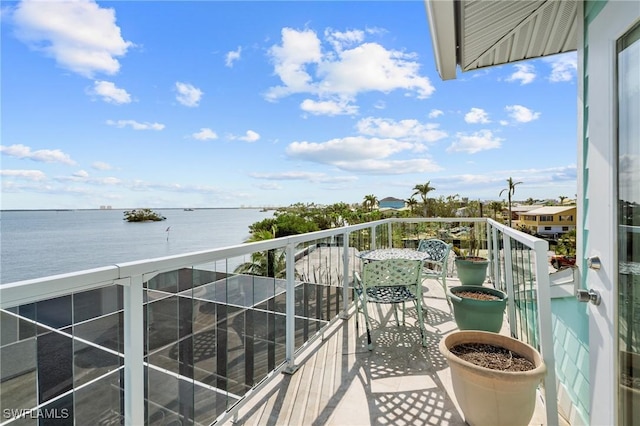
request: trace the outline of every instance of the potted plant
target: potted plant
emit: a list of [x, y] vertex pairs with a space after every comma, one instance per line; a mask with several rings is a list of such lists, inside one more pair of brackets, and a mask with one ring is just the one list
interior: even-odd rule
[[487, 273], [487, 268], [489, 263], [488, 259], [478, 255], [478, 241], [475, 233], [475, 229], [471, 227], [469, 235], [469, 248], [468, 252], [454, 249], [456, 256], [455, 260], [456, 272], [459, 280], [462, 285], [473, 285], [482, 286], [485, 280]]
[[461, 284], [467, 286], [473, 285], [478, 286], [482, 286], [485, 280], [487, 273], [487, 269], [489, 262], [486, 258], [478, 256], [457, 256], [455, 259], [455, 264], [458, 278]]
[[470, 425], [528, 425], [535, 411], [536, 390], [546, 373], [546, 366], [540, 353], [530, 345], [508, 336], [490, 332], [469, 330], [452, 332], [440, 341], [439, 350], [446, 359], [450, 367], [453, 391], [466, 422]]
[[492, 332], [499, 332], [502, 327], [507, 300], [507, 294], [502, 291], [488, 287], [478, 286], [462, 286], [452, 287], [447, 290], [447, 296], [452, 303], [454, 318], [457, 325], [460, 330], [482, 330]]

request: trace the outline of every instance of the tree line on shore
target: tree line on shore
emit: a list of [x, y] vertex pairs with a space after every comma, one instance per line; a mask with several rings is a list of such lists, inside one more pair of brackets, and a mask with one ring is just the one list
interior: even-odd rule
[[[503, 209], [508, 208], [508, 222], [511, 227], [511, 209], [516, 186], [522, 183], [509, 178], [507, 182], [507, 187], [500, 192], [499, 196], [506, 192], [508, 197], [507, 203], [500, 201], [484, 202], [462, 198], [457, 194], [445, 197], [431, 198], [427, 195], [435, 189], [429, 182], [415, 185], [411, 197], [405, 201], [405, 208], [391, 211], [380, 211], [378, 198], [372, 194], [365, 195], [362, 203], [347, 204], [343, 202], [327, 205], [297, 203], [286, 207], [276, 208], [273, 217], [264, 219], [249, 226], [250, 236], [246, 242], [253, 242], [329, 229], [379, 220], [390, 216], [410, 218], [415, 217], [455, 217], [460, 208], [465, 208], [465, 217], [491, 217], [497, 221], [503, 221]], [[257, 252], [252, 254], [251, 260], [238, 266], [234, 272], [281, 278], [285, 270], [285, 257], [283, 251], [270, 250], [264, 253]], [[566, 250], [570, 250], [570, 245], [575, 246], [575, 237], [562, 242], [567, 245]], [[524, 204], [535, 205], [539, 200], [528, 199]], [[567, 197], [561, 196], [560, 202], [562, 205]], [[420, 196], [420, 202], [414, 197]], [[525, 228], [520, 230], [528, 232]]]
[[[348, 204], [343, 202], [327, 205], [297, 203], [290, 206], [276, 209], [272, 218], [268, 218], [250, 225], [250, 242], [311, 232], [378, 220], [393, 215], [397, 217], [455, 217], [460, 208], [464, 208], [466, 217], [491, 217], [497, 221], [502, 221], [504, 209], [511, 211], [516, 186], [522, 183], [509, 178], [507, 182], [507, 187], [500, 192], [499, 196], [507, 193], [508, 201], [493, 201], [485, 202], [461, 198], [458, 194], [433, 198], [428, 197], [429, 193], [435, 190], [430, 181], [414, 185], [411, 197], [405, 201], [406, 208], [389, 212], [379, 210], [379, 199], [373, 194], [365, 195], [361, 203]], [[541, 201], [529, 198], [523, 204], [533, 205]], [[560, 204], [563, 204], [567, 197], [559, 196]], [[506, 216], [511, 227], [511, 213]]]

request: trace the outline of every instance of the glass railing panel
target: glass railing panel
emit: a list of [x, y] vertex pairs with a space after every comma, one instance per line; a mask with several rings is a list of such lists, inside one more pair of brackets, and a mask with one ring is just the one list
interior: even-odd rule
[[74, 391], [74, 409], [73, 413], [76, 425], [115, 425], [124, 423], [124, 417], [122, 409], [124, 399], [123, 390], [123, 383], [121, 379], [121, 374], [122, 370], [115, 370], [88, 383]]
[[372, 248], [371, 241], [371, 230], [368, 228], [361, 229], [355, 230], [349, 233], [349, 247], [353, 247], [355, 250], [360, 251], [370, 250]]
[[185, 420], [190, 417], [189, 412], [185, 417], [181, 411], [184, 401], [192, 400], [192, 395], [187, 394], [183, 396], [180, 392], [178, 376], [165, 371], [160, 370], [157, 366], [150, 364], [145, 368], [146, 388], [146, 393], [147, 397], [145, 401], [148, 424], [181, 424], [185, 424]]
[[[13, 416], [14, 410], [26, 410], [22, 416], [28, 422], [32, 418], [70, 419], [77, 413], [83, 413], [81, 407], [73, 407], [81, 403], [81, 399], [73, 393], [86, 396], [110, 380], [105, 378], [112, 372], [119, 378], [118, 370], [122, 367], [122, 291], [115, 286], [103, 288], [44, 300], [8, 309], [1, 313], [2, 340], [0, 350], [2, 377], [0, 387], [0, 397], [4, 418]], [[116, 418], [122, 415], [122, 401], [116, 392], [116, 402], [110, 405]], [[100, 392], [91, 397], [97, 400], [103, 397]]]
[[74, 354], [73, 364], [74, 374], [74, 388], [77, 388], [101, 377], [110, 372], [123, 366], [122, 327], [122, 317], [118, 312], [75, 325], [74, 330], [75, 339], [73, 348]]
[[71, 423], [70, 419], [74, 419], [75, 415], [74, 404], [74, 393], [67, 393], [50, 401], [32, 412], [29, 416], [38, 418], [38, 425], [57, 424], [68, 424], [67, 422]]
[[2, 420], [8, 420], [12, 417], [20, 415], [20, 410], [27, 410], [37, 406], [38, 402], [37, 393], [37, 344], [35, 336], [35, 324], [16, 315], [18, 308], [0, 312], [0, 411], [3, 415]]
[[512, 277], [514, 296], [514, 300], [516, 311], [516, 326], [518, 338], [536, 347], [539, 347], [537, 318], [538, 313], [536, 283], [535, 280], [535, 254], [532, 249], [517, 241], [511, 240], [511, 259]]

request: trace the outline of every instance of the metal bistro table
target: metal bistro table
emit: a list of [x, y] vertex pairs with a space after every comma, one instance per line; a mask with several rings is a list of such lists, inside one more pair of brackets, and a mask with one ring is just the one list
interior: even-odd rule
[[379, 249], [360, 252], [357, 256], [366, 261], [376, 261], [390, 259], [398, 259], [421, 260], [428, 260], [430, 257], [428, 253], [415, 250], [415, 249], [388, 248], [390, 249]]

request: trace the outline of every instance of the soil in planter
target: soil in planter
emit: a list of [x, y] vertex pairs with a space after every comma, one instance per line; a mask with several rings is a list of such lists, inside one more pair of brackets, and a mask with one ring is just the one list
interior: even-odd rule
[[509, 350], [495, 345], [475, 343], [467, 343], [453, 346], [450, 350], [453, 354], [464, 360], [479, 366], [500, 371], [527, 371], [532, 370], [536, 367], [533, 363], [520, 355]]
[[466, 256], [459, 258], [462, 260], [473, 262], [482, 262], [487, 261], [487, 259], [482, 257], [472, 256]]
[[458, 296], [462, 298], [468, 298], [478, 300], [489, 300], [491, 301], [496, 300], [500, 300], [500, 297], [488, 293], [477, 291], [462, 291], [454, 293]]

